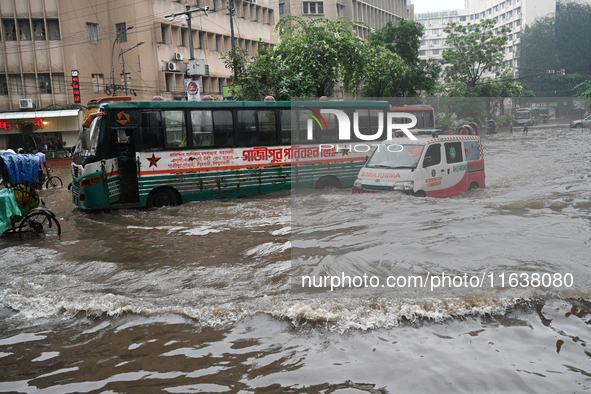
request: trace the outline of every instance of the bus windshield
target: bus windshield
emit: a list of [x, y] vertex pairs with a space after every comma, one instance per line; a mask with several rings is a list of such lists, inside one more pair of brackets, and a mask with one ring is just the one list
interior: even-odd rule
[[94, 119], [91, 124], [90, 128], [83, 127], [78, 140], [76, 146], [74, 154], [80, 156], [85, 157], [94, 156], [96, 155], [102, 121], [102, 115]]
[[368, 161], [365, 167], [376, 168], [409, 168], [413, 169], [417, 167], [423, 149], [421, 145], [382, 145], [378, 147]]
[[529, 119], [531, 116], [531, 112], [529, 111], [517, 111], [515, 115], [515, 119]]

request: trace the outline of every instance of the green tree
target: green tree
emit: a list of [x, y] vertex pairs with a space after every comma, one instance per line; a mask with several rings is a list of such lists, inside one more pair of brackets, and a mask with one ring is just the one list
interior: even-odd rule
[[39, 128], [34, 122], [26, 121], [20, 121], [16, 123], [18, 129], [20, 133], [31, 138], [35, 147], [35, 149], [37, 149], [37, 145], [34, 136], [35, 131]]
[[362, 96], [367, 97], [392, 97], [397, 94], [393, 93], [397, 90], [398, 86], [397, 82], [403, 79], [405, 72], [405, 67], [402, 58], [389, 50], [379, 46], [375, 46], [367, 49], [367, 61], [365, 67], [365, 73], [362, 90]]
[[332, 95], [337, 84], [342, 82], [345, 92], [355, 92], [363, 80], [366, 43], [353, 34], [353, 23], [343, 19], [332, 21], [323, 18], [311, 19], [295, 16], [286, 16], [280, 20], [276, 27], [276, 33], [279, 37], [279, 42], [271, 48], [259, 50], [258, 56], [249, 60], [243, 52], [225, 55], [226, 67], [237, 71], [238, 81], [233, 82], [241, 87], [236, 99], [260, 100], [267, 95], [274, 95], [278, 99], [290, 99], [294, 97], [325, 96]]
[[[556, 12], [535, 20], [532, 24], [525, 26], [521, 37], [519, 74], [521, 79], [530, 86], [536, 96], [547, 97], [572, 97], [578, 90], [577, 86], [591, 77], [591, 47], [588, 43], [591, 32], [591, 5], [577, 2], [558, 2]], [[566, 75], [562, 75], [561, 70], [565, 70]]]
[[[368, 64], [365, 68], [365, 74], [362, 95], [366, 97], [401, 97], [418, 96], [421, 92], [432, 93], [436, 88], [441, 68], [437, 61], [419, 59], [420, 40], [424, 31], [424, 26], [413, 21], [402, 20], [395, 24], [389, 22], [383, 27], [372, 32], [368, 37], [369, 47], [367, 56]], [[402, 62], [394, 62], [395, 57], [385, 54], [384, 49], [400, 58]]]
[[461, 82], [468, 88], [474, 89], [479, 82], [483, 79], [483, 75], [488, 71], [499, 75], [504, 69], [504, 56], [501, 52], [508, 40], [507, 34], [510, 30], [505, 26], [499, 29], [498, 34], [494, 32], [496, 21], [491, 19], [484, 19], [478, 24], [469, 24], [465, 26], [455, 23], [448, 24], [444, 29], [447, 34], [446, 42], [450, 47], [442, 52], [442, 62], [444, 66], [444, 77], [446, 82]]

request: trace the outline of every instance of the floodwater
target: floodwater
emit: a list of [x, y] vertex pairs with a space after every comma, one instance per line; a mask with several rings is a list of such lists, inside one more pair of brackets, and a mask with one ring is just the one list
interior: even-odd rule
[[[84, 213], [74, 208], [67, 187], [42, 191], [42, 199], [59, 218], [63, 232], [61, 239], [0, 236], [0, 392], [47, 393], [97, 392], [240, 393], [351, 393], [450, 392], [550, 393], [591, 391], [591, 297], [589, 293], [591, 254], [591, 135], [589, 131], [532, 127], [526, 136], [520, 133], [483, 136], [488, 187], [448, 199], [414, 198], [396, 194], [352, 195], [349, 190], [297, 191], [248, 198], [198, 202], [162, 209]], [[302, 288], [302, 276], [361, 276], [365, 274], [384, 280], [389, 276], [431, 278], [426, 287]], [[433, 289], [433, 277], [446, 274], [469, 279]], [[523, 275], [518, 283], [509, 281], [509, 274]], [[67, 168], [55, 172], [69, 182]], [[488, 280], [482, 287], [472, 277]], [[537, 273], [544, 282], [530, 281]]]

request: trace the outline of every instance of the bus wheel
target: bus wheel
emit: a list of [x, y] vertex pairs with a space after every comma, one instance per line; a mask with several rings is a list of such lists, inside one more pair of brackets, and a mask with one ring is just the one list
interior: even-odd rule
[[331, 176], [327, 176], [322, 178], [318, 181], [316, 185], [316, 189], [321, 189], [325, 190], [332, 189], [340, 189], [341, 185], [338, 179], [338, 178]]
[[425, 197], [427, 196], [425, 191], [421, 190], [418, 191], [413, 194], [413, 196], [418, 197]]
[[152, 191], [149, 195], [147, 201], [147, 207], [150, 208], [154, 207], [158, 208], [166, 206], [172, 206], [177, 205], [177, 199], [174, 192], [168, 188], [160, 188]]
[[476, 182], [472, 182], [469, 187], [468, 190], [472, 190], [480, 188], [479, 184]]

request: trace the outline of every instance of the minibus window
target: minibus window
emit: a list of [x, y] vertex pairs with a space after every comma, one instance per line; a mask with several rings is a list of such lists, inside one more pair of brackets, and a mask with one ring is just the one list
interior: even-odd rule
[[480, 160], [480, 152], [479, 145], [478, 141], [465, 141], [464, 143], [466, 155], [466, 161]]
[[441, 162], [441, 153], [440, 144], [434, 144], [429, 146], [425, 154], [425, 158], [423, 163], [423, 167], [426, 168], [431, 166], [440, 164]]
[[462, 144], [458, 141], [459, 142], [453, 142], [445, 143], [446, 160], [448, 164], [462, 162], [463, 158]]

